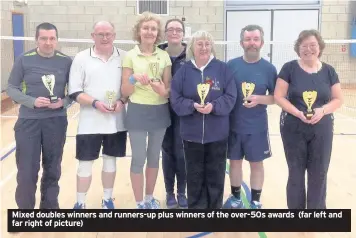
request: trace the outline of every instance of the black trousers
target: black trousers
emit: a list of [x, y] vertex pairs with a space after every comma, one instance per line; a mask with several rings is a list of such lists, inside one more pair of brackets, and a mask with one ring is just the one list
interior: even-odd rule
[[62, 116], [42, 119], [25, 119], [19, 118], [14, 127], [15, 132], [16, 148], [17, 180], [17, 185], [15, 197], [19, 209], [33, 209], [35, 206], [35, 196], [37, 188], [38, 174], [40, 168], [41, 156], [42, 151], [42, 162], [43, 172], [41, 182], [41, 199], [39, 209], [59, 209], [58, 201], [59, 187], [58, 182], [61, 175], [61, 164], [64, 146], [66, 138], [67, 123], [67, 117]]
[[[287, 186], [287, 204], [289, 209], [326, 209], [327, 176], [330, 160], [332, 148], [333, 134], [333, 115], [325, 115], [317, 124], [313, 125], [305, 124], [299, 119], [291, 115], [287, 115], [283, 112], [281, 116], [281, 121], [280, 126], [282, 139], [289, 171]], [[305, 174], [307, 171], [307, 190], [305, 187]]]
[[179, 117], [172, 112], [171, 113], [171, 126], [167, 128], [164, 139], [162, 145], [162, 164], [166, 193], [173, 194], [174, 192], [175, 178], [177, 181], [177, 194], [186, 194], [186, 171], [184, 157], [183, 144], [182, 140], [180, 136], [180, 130]]
[[188, 208], [191, 209], [219, 209], [222, 207], [223, 199], [225, 176], [227, 147], [227, 140], [203, 144], [193, 142], [183, 141], [187, 176], [187, 186]]

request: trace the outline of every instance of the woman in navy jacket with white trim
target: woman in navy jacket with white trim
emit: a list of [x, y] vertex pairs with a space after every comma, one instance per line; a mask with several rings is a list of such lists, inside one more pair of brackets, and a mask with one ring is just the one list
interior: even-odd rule
[[[192, 37], [187, 47], [187, 58], [188, 62], [181, 67], [173, 78], [171, 86], [171, 96], [170, 101], [173, 109], [180, 118], [181, 128], [180, 130], [183, 141], [185, 161], [186, 160], [188, 208], [203, 209], [207, 208], [214, 209], [222, 208], [226, 163], [227, 141], [229, 133], [229, 115], [235, 103], [237, 95], [235, 81], [226, 64], [215, 58], [214, 42], [211, 34], [205, 31], [198, 31]], [[203, 105], [197, 89], [199, 85], [208, 88], [205, 100]]]

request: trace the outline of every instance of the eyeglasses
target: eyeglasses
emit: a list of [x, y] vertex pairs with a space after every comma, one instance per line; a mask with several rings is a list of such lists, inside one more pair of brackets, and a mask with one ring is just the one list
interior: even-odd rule
[[108, 39], [112, 38], [114, 35], [113, 33], [104, 33], [106, 34], [102, 33], [97, 33], [99, 34], [93, 34], [96, 36], [101, 39], [103, 39], [105, 37]]
[[301, 45], [301, 49], [306, 50], [308, 48], [312, 49], [316, 49], [318, 46], [318, 44], [311, 44], [309, 45]]
[[165, 31], [169, 33], [173, 33], [175, 31], [177, 33], [182, 33], [183, 31], [183, 29], [179, 28], [169, 28]]

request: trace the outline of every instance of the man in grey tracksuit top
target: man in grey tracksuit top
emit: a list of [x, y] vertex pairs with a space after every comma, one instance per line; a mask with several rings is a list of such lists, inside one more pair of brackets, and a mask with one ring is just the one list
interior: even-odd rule
[[[16, 201], [19, 209], [33, 209], [35, 206], [35, 196], [42, 151], [42, 161], [43, 173], [41, 183], [41, 199], [39, 209], [54, 209], [59, 208], [58, 199], [59, 188], [58, 184], [61, 174], [61, 164], [66, 135], [67, 125], [66, 108], [70, 103], [69, 97], [65, 97], [65, 89], [68, 82], [69, 72], [72, 60], [68, 57], [55, 49], [57, 42], [58, 35], [56, 27], [49, 23], [41, 23], [36, 30], [36, 42], [38, 47], [25, 53], [17, 58], [14, 64], [8, 83], [7, 93], [13, 101], [21, 105], [17, 122], [14, 127], [16, 144], [16, 161], [18, 172], [17, 176]], [[50, 100], [51, 94], [57, 96], [59, 100]], [[53, 94], [51, 92], [51, 86], [44, 86], [53, 83]], [[47, 79], [53, 79], [47, 84]]]

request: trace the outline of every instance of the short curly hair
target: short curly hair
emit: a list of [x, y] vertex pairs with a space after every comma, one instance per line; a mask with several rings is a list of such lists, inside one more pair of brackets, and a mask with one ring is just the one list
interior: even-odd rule
[[158, 32], [157, 37], [155, 43], [156, 44], [160, 43], [163, 39], [163, 32], [161, 18], [157, 15], [151, 12], [143, 12], [138, 18], [133, 28], [133, 40], [138, 42], [141, 43], [141, 38], [139, 33], [143, 22], [151, 21], [155, 21], [157, 23], [158, 27]]
[[216, 58], [216, 54], [214, 40], [212, 34], [207, 31], [203, 30], [198, 30], [200, 31], [197, 31], [193, 34], [188, 42], [186, 49], [186, 61], [188, 61], [192, 59], [194, 59], [194, 46], [195, 42], [202, 39], [204, 40], [208, 40], [211, 44], [211, 52]]
[[318, 43], [319, 47], [319, 52], [320, 50], [318, 57], [321, 57], [323, 52], [325, 48], [325, 43], [319, 31], [315, 30], [316, 29], [313, 29], [309, 30], [305, 30], [301, 31], [296, 41], [294, 46], [294, 50], [300, 58], [300, 52], [299, 54], [300, 48], [300, 46], [304, 40], [312, 36], [314, 36], [316, 39]]

